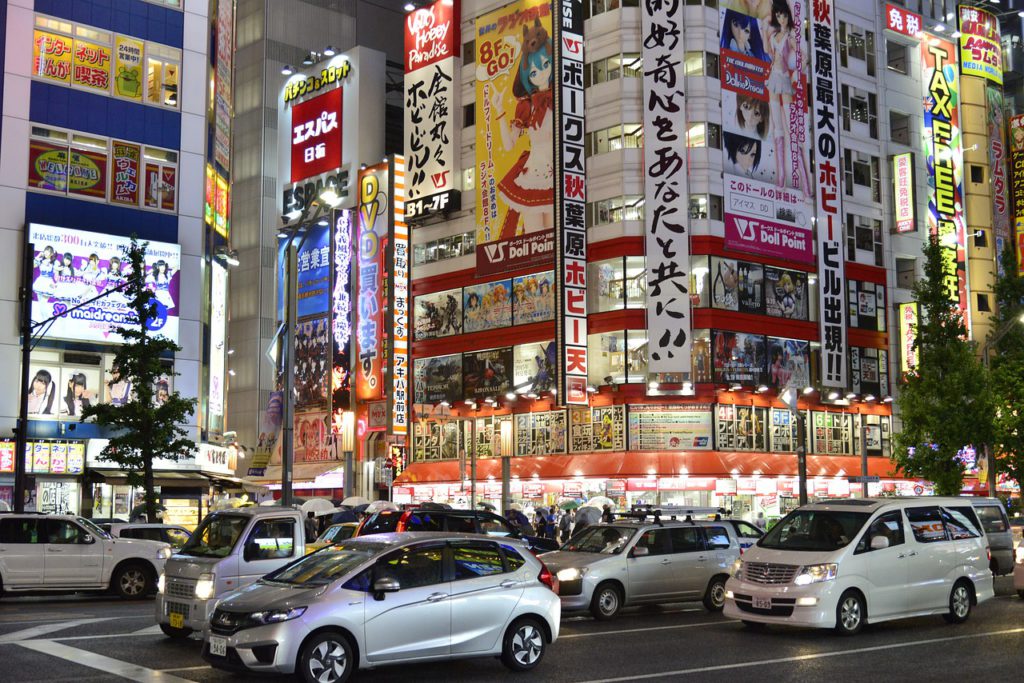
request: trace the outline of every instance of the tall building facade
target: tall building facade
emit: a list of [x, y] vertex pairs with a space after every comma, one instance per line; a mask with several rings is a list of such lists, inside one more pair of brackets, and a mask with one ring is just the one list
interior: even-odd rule
[[[898, 376], [914, 365], [912, 286], [922, 272], [922, 248], [931, 233], [947, 248], [951, 300], [961, 306], [975, 341], [989, 334], [997, 248], [1013, 239], [1004, 121], [1012, 114], [1001, 91], [999, 21], [1018, 22], [942, 1], [832, 3], [801, 0], [693, 0], [656, 4], [623, 0], [559, 3], [584, 14], [582, 70], [577, 67], [573, 28], [560, 26], [549, 1], [464, 0], [461, 4], [461, 68], [454, 79], [462, 101], [452, 170], [461, 204], [405, 211], [411, 225], [414, 404], [410, 455], [394, 487], [395, 500], [468, 501], [474, 466], [478, 496], [497, 502], [506, 465], [512, 499], [534, 505], [602, 493], [621, 502], [724, 506], [741, 515], [780, 515], [797, 503], [799, 419], [803, 419], [809, 495], [823, 497], [929, 491], [928, 482], [907, 480], [891, 466]], [[585, 173], [585, 216], [572, 206]], [[1004, 51], [1019, 50], [1015, 36], [1003, 36]], [[585, 225], [585, 250], [574, 239], [578, 225]], [[577, 141], [581, 102], [586, 136]], [[586, 377], [585, 394], [571, 379]]]
[[[174, 390], [198, 403], [186, 427], [197, 446], [195, 457], [175, 462], [156, 462], [157, 482], [168, 519], [194, 525], [207, 508], [216, 476], [233, 474], [228, 451], [218, 447], [223, 427], [224, 316], [222, 291], [229, 259], [226, 183], [230, 176], [230, 55], [232, 50], [233, 2], [166, 0], [79, 1], [19, 0], [4, 4], [2, 154], [0, 226], [7, 260], [0, 287], [7, 322], [0, 340], [0, 365], [6, 392], [0, 403], [0, 501], [13, 502], [14, 462], [24, 456], [27, 475], [26, 508], [105, 517], [128, 516], [138, 496], [115, 465], [98, 459], [108, 434], [94, 424], [78, 421], [84, 405], [125, 400], [132, 390], [111, 362], [119, 339], [112, 329], [124, 321], [125, 301], [116, 289], [124, 280], [124, 249], [132, 235], [147, 243], [146, 278], [156, 295], [158, 313], [149, 328], [178, 342], [183, 350], [164, 360], [167, 371], [154, 388], [157, 399]], [[28, 452], [15, 454], [12, 435], [20, 410], [19, 290], [25, 277], [35, 326], [29, 372]], [[216, 202], [218, 175], [225, 190]]]

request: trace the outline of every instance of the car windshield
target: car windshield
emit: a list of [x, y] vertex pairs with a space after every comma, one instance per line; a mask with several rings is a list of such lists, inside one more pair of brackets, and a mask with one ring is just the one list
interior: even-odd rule
[[207, 516], [185, 544], [180, 549], [179, 554], [203, 557], [225, 557], [229, 555], [247, 525], [249, 518], [244, 516], [236, 515], [223, 515], [216, 514]]
[[614, 554], [620, 552], [635, 533], [635, 529], [626, 527], [606, 526], [591, 526], [572, 538], [561, 547], [561, 551], [591, 553]]
[[85, 527], [88, 531], [98, 537], [106, 539], [112, 539], [111, 535], [89, 519], [79, 517], [77, 519], [78, 523]]
[[831, 551], [845, 546], [853, 540], [870, 516], [868, 512], [855, 512], [800, 509], [789, 514], [758, 541], [757, 545], [764, 548], [803, 551]]
[[260, 582], [280, 583], [303, 586], [316, 586], [325, 585], [344, 576], [388, 547], [386, 544], [372, 544], [366, 542], [331, 545], [305, 556], [265, 576]]

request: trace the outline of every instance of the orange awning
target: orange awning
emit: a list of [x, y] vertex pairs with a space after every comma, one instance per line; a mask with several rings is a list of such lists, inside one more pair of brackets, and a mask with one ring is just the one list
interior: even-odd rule
[[[576, 477], [599, 478], [620, 478], [656, 476], [677, 477], [685, 472], [689, 476], [701, 477], [738, 475], [797, 476], [797, 460], [795, 455], [757, 452], [673, 452], [657, 451], [653, 452], [610, 452], [570, 455], [534, 456], [515, 457], [511, 459], [511, 475], [523, 479], [571, 479]], [[400, 485], [422, 483], [455, 483], [461, 480], [458, 461], [414, 462], [396, 478], [395, 483]], [[862, 474], [860, 457], [807, 455], [807, 473], [809, 477], [856, 476]], [[869, 475], [891, 478], [903, 478], [893, 464], [886, 458], [870, 457], [868, 461]], [[477, 480], [501, 479], [501, 464], [498, 458], [482, 458], [477, 461]], [[467, 461], [466, 472], [468, 476], [469, 465]]]

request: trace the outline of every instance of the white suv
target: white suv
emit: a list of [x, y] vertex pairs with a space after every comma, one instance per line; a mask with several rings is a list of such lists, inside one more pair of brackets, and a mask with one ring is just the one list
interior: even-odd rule
[[973, 606], [994, 597], [987, 538], [968, 499], [930, 497], [903, 499], [853, 499], [806, 505], [787, 515], [737, 561], [726, 587], [725, 615], [750, 625], [777, 624], [830, 628], [848, 636], [859, 632], [864, 624], [905, 617], [940, 614], [956, 624], [966, 621]]
[[139, 598], [155, 591], [157, 581], [171, 552], [169, 544], [145, 540], [115, 539], [87, 519], [72, 515], [22, 514], [0, 513], [0, 592], [73, 592], [89, 590], [110, 590], [123, 598]]

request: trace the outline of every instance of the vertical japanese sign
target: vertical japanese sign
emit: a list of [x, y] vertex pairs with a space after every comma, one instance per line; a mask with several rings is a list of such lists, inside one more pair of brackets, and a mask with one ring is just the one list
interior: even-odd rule
[[[550, 267], [554, 253], [554, 231], [553, 200], [555, 180], [551, 137], [555, 122], [553, 108], [553, 47], [551, 33], [551, 0], [521, 0], [478, 18], [475, 23], [476, 63], [475, 119], [476, 123], [476, 274], [482, 276], [529, 267]], [[570, 2], [567, 10], [572, 13], [577, 2]]]
[[922, 80], [924, 91], [924, 118], [923, 139], [929, 177], [929, 197], [927, 218], [929, 234], [936, 235], [943, 250], [945, 285], [950, 300], [959, 307], [969, 331], [970, 327], [967, 285], [966, 258], [966, 226], [963, 201], [963, 157], [959, 105], [959, 86], [956, 65], [956, 47], [951, 43], [937, 37], [921, 42]]
[[1008, 140], [1010, 151], [1010, 187], [1012, 191], [1012, 213], [1015, 218], [1024, 218], [1024, 115], [1016, 115], [1010, 117], [1008, 121]]
[[35, 29], [33, 37], [33, 62], [32, 75], [41, 77], [66, 84], [70, 83], [72, 68], [72, 59], [73, 43], [72, 38]]
[[647, 204], [645, 211], [645, 247], [647, 263], [647, 329], [649, 348], [648, 372], [653, 373], [689, 373], [691, 369], [691, 342], [692, 318], [689, 292], [690, 246], [686, 222], [688, 194], [685, 133], [686, 127], [682, 66], [679, 56], [683, 35], [681, 0], [673, 0], [663, 3], [643, 3], [641, 18], [642, 57], [645, 68], [643, 79], [644, 100], [644, 187]]
[[995, 234], [996, 259], [999, 276], [1003, 275], [1001, 256], [1003, 250], [1011, 238], [1011, 221], [1009, 191], [1009, 184], [1007, 174], [1007, 157], [1005, 129], [1004, 99], [1002, 89], [993, 85], [986, 86], [987, 113], [987, 128], [989, 140], [989, 160], [992, 183], [993, 215], [993, 230]]
[[388, 393], [390, 411], [388, 434], [403, 437], [408, 434], [409, 409], [412, 373], [409, 358], [409, 233], [404, 214], [406, 169], [403, 157], [396, 154], [392, 165], [393, 223], [389, 254], [390, 278], [389, 297], [390, 339], [389, 345], [391, 389]]
[[143, 56], [143, 42], [120, 35], [115, 38], [114, 61], [114, 92], [116, 96], [141, 102], [143, 94], [143, 83], [142, 68]]
[[558, 366], [557, 398], [562, 405], [588, 405], [587, 262], [585, 138], [583, 9], [581, 0], [560, 0], [560, 13], [553, 22], [554, 68], [557, 79], [554, 96], [554, 143], [553, 147], [555, 178], [554, 192], [556, 261], [559, 284], [556, 293], [556, 341], [561, 357]]
[[973, 6], [960, 5], [958, 9], [960, 62], [961, 73], [965, 76], [976, 76], [985, 78], [1000, 86], [1003, 84], [1003, 78], [1000, 31], [998, 20], [994, 14]]
[[383, 396], [383, 332], [384, 324], [383, 275], [384, 265], [382, 256], [388, 235], [391, 217], [391, 203], [388, 198], [389, 164], [380, 164], [359, 171], [358, 232], [356, 251], [358, 255], [356, 338], [356, 399], [361, 400], [380, 400]]
[[232, 94], [232, 63], [234, 51], [234, 0], [217, 0], [216, 24], [214, 110], [214, 160], [226, 171], [230, 171], [230, 138]]
[[913, 156], [910, 152], [894, 155], [892, 162], [894, 191], [894, 212], [896, 233], [914, 232], [916, 226], [915, 219], [913, 164]]
[[728, 249], [814, 264], [807, 114], [806, 69], [807, 55], [801, 27], [806, 15], [807, 0], [779, 0], [773, 3], [720, 3], [720, 75], [722, 86], [722, 145], [724, 152], [724, 196], [725, 241]]
[[297, 253], [297, 278], [296, 282], [297, 304], [296, 314], [299, 319], [311, 316], [322, 316], [328, 313], [329, 307], [330, 277], [331, 268], [330, 249], [331, 230], [328, 225], [317, 224], [307, 228], [309, 232]]
[[112, 203], [122, 204], [137, 207], [139, 203], [141, 150], [139, 145], [114, 140], [112, 144], [113, 174], [111, 186], [110, 199]]
[[815, 141], [815, 174], [817, 185], [816, 207], [819, 283], [820, 281], [819, 314], [821, 330], [821, 354], [822, 384], [827, 387], [844, 388], [848, 383], [848, 365], [846, 317], [843, 214], [839, 179], [842, 173], [837, 114], [839, 109], [838, 84], [836, 77], [836, 21], [833, 0], [817, 0], [813, 4], [812, 34], [811, 39], [813, 54], [811, 68], [815, 107], [813, 117]]
[[333, 357], [331, 386], [332, 430], [333, 434], [341, 434], [343, 427], [343, 413], [351, 408], [351, 350], [352, 324], [351, 271], [353, 251], [353, 212], [349, 210], [338, 210], [335, 214], [334, 237], [334, 260], [332, 316]]
[[342, 155], [342, 93], [343, 87], [339, 86], [323, 94], [306, 101], [296, 104], [292, 108], [291, 169], [291, 182], [295, 183], [321, 174], [337, 168], [341, 165]]
[[226, 394], [225, 382], [227, 303], [228, 272], [226, 267], [214, 260], [211, 267], [210, 322], [210, 339], [209, 392], [208, 415], [211, 428], [218, 430], [222, 429]]
[[434, 213], [458, 210], [462, 205], [458, 189], [459, 159], [457, 144], [459, 130], [456, 126], [456, 117], [461, 111], [458, 95], [460, 87], [454, 77], [460, 70], [460, 0], [437, 0], [431, 4], [411, 11], [405, 16], [405, 122], [404, 129], [405, 157], [407, 166], [406, 219], [412, 221]]
[[914, 302], [898, 304], [899, 328], [899, 345], [901, 352], [901, 371], [905, 373], [915, 369], [917, 365], [917, 352], [915, 345], [918, 321], [918, 304]]

